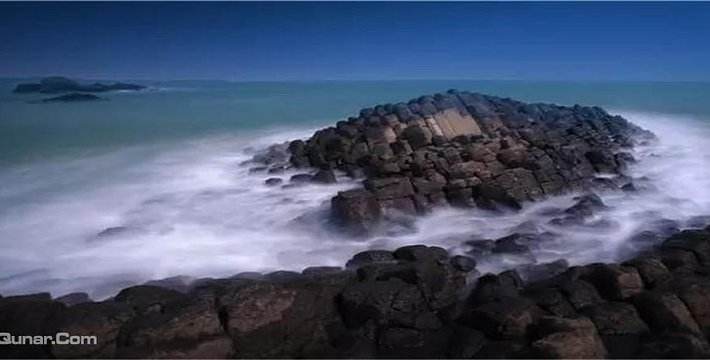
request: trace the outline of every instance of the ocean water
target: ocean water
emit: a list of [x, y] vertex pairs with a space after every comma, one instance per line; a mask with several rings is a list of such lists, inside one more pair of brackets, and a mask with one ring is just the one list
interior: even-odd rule
[[[0, 79], [0, 295], [48, 291], [56, 296], [75, 291], [88, 291], [95, 299], [113, 295], [119, 288], [153, 279], [182, 275], [201, 277], [229, 276], [244, 271], [300, 270], [312, 265], [341, 265], [358, 250], [422, 243], [443, 246], [454, 252], [466, 252], [465, 240], [504, 237], [520, 224], [533, 222], [540, 231], [552, 231], [560, 236], [534, 249], [538, 264], [563, 258], [573, 264], [618, 260], [637, 250], [628, 239], [661, 219], [671, 219], [686, 227], [702, 221], [697, 216], [710, 215], [710, 88], [710, 83], [580, 83], [491, 81], [437, 81], [242, 83], [203, 81], [142, 82], [150, 87], [147, 91], [103, 94], [108, 102], [33, 104], [41, 96], [11, 94], [12, 87], [21, 80]], [[639, 193], [600, 193], [609, 208], [586, 225], [564, 230], [548, 225], [548, 208], [572, 205], [574, 194], [527, 205], [521, 212], [501, 213], [444, 208], [391, 232], [362, 240], [349, 239], [326, 229], [328, 200], [338, 191], [358, 185], [343, 177], [336, 185], [312, 185], [296, 188], [267, 188], [263, 183], [266, 175], [251, 172], [241, 164], [257, 150], [273, 143], [308, 136], [315, 130], [356, 113], [361, 107], [399, 101], [452, 88], [481, 92], [523, 100], [601, 106], [657, 133], [659, 142], [635, 150], [639, 162], [631, 168], [632, 175], [641, 178]], [[500, 256], [478, 265], [481, 272], [505, 270], [531, 260]], [[117, 228], [110, 235], [98, 236], [106, 228]]]

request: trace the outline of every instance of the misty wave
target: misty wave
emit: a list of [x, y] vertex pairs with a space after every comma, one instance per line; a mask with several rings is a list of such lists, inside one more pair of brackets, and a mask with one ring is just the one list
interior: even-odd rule
[[478, 271], [496, 272], [533, 262], [542, 263], [563, 259], [573, 265], [601, 261], [619, 260], [652, 244], [629, 241], [641, 231], [666, 223], [688, 228], [702, 216], [710, 214], [710, 150], [705, 146], [710, 123], [680, 116], [622, 111], [626, 118], [656, 133], [661, 141], [634, 149], [638, 162], [630, 170], [638, 191], [598, 193], [608, 207], [583, 224], [565, 228], [549, 224], [556, 211], [573, 205], [575, 193], [528, 204], [519, 212], [494, 212], [472, 209], [441, 208], [391, 232], [363, 240], [349, 239], [327, 229], [327, 214], [330, 198], [338, 192], [358, 185], [341, 175], [337, 184], [290, 187], [267, 187], [263, 179], [274, 176], [287, 180], [296, 171], [275, 175], [249, 171], [249, 166], [240, 166], [257, 149], [272, 143], [310, 135], [313, 131], [286, 131], [205, 138], [177, 144], [136, 147], [103, 155], [55, 163], [33, 164], [0, 173], [0, 203], [0, 235], [4, 248], [0, 258], [0, 286], [2, 295], [47, 291], [56, 296], [75, 291], [87, 291], [94, 299], [109, 296], [122, 287], [169, 276], [222, 277], [245, 271], [297, 270], [316, 265], [342, 266], [352, 254], [365, 249], [391, 249], [403, 245], [423, 243], [442, 246], [456, 253], [466, 253], [476, 241], [499, 238], [521, 230], [550, 236], [532, 248], [531, 256], [495, 255], [480, 263]]

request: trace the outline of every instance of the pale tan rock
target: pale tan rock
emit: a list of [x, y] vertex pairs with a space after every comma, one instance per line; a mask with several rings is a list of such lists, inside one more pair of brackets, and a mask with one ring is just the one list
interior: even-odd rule
[[481, 129], [475, 119], [468, 114], [463, 114], [456, 109], [447, 109], [434, 115], [434, 120], [440, 131], [443, 136], [448, 139], [451, 139], [457, 136], [464, 135], [470, 136], [475, 135], [481, 135], [482, 133]]

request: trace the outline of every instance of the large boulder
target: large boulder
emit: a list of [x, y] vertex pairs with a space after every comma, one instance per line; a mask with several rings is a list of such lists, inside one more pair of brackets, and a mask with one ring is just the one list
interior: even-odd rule
[[701, 334], [701, 330], [683, 301], [675, 294], [664, 292], [656, 292], [646, 291], [634, 297], [633, 302], [640, 315], [650, 326], [655, 331], [661, 332], [666, 331], [673, 331], [686, 332], [694, 334]]
[[432, 135], [431, 131], [427, 128], [423, 126], [411, 125], [404, 130], [402, 134], [403, 139], [406, 140], [413, 149], [417, 149], [431, 144], [432, 139]]
[[463, 317], [463, 323], [479, 330], [486, 334], [490, 338], [502, 340], [519, 338], [523, 338], [529, 335], [533, 323], [544, 313], [534, 303], [522, 298], [509, 298], [503, 298], [498, 301], [490, 302], [475, 308]]
[[133, 357], [154, 358], [159, 357], [182, 358], [221, 358], [230, 356], [233, 352], [232, 342], [223, 329], [215, 303], [209, 298], [193, 298], [177, 292], [171, 293], [168, 289], [143, 287], [137, 294], [127, 294], [125, 289], [116, 298], [116, 302], [126, 304], [133, 308], [137, 315], [121, 327], [121, 331], [118, 337], [117, 357]]
[[702, 264], [710, 265], [710, 232], [703, 230], [686, 230], [671, 237], [663, 242], [662, 246], [665, 248], [683, 250], [692, 252]]
[[588, 318], [573, 318], [545, 317], [541, 319], [539, 326], [542, 332], [543, 337], [532, 344], [535, 355], [540, 358], [555, 358], [559, 359], [580, 358], [605, 358], [607, 354], [606, 348], [601, 340], [593, 323]]
[[[11, 296], [0, 299], [0, 333], [6, 333], [16, 336], [54, 336], [58, 331], [62, 314], [65, 308], [63, 304], [52, 301], [49, 293], [20, 296]], [[46, 358], [51, 357], [51, 350], [49, 346], [27, 344], [23, 345], [3, 344], [0, 348], [0, 357], [7, 358], [18, 358], [22, 357], [37, 358]]]
[[640, 317], [633, 305], [621, 302], [606, 302], [585, 308], [581, 311], [590, 318], [596, 327], [607, 349], [614, 357], [621, 358], [627, 358], [632, 356], [637, 353], [641, 338], [649, 333], [649, 328]]
[[117, 356], [118, 339], [122, 326], [130, 321], [136, 312], [127, 304], [111, 301], [97, 303], [84, 303], [73, 306], [66, 311], [59, 325], [59, 331], [79, 336], [96, 336], [97, 342], [93, 344], [69, 345], [54, 346], [51, 351], [56, 358], [113, 358]]
[[643, 291], [644, 285], [642, 280], [636, 268], [621, 266], [613, 264], [597, 264], [589, 266], [591, 271], [585, 278], [596, 286], [597, 289], [602, 296], [610, 300], [623, 300], [631, 297]]
[[216, 323], [223, 326], [232, 342], [231, 356], [242, 358], [271, 357], [333, 357], [338, 353], [333, 346], [338, 338], [344, 335], [345, 329], [339, 315], [336, 300], [337, 295], [349, 280], [348, 276], [342, 277], [334, 275], [307, 282], [295, 281], [277, 283], [256, 281], [228, 287], [217, 294], [216, 301], [221, 322]]
[[340, 192], [331, 201], [333, 219], [337, 224], [342, 226], [353, 234], [361, 235], [373, 230], [382, 217], [382, 210], [375, 196], [372, 192], [362, 189], [356, 189]]

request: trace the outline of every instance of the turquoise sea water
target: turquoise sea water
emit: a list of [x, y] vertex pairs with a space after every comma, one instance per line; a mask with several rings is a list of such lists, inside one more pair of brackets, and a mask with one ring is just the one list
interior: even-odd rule
[[[33, 104], [43, 96], [11, 94], [17, 80], [0, 79], [0, 295], [47, 291], [60, 295], [73, 291], [87, 291], [96, 298], [105, 297], [128, 285], [170, 276], [229, 276], [242, 271], [300, 270], [311, 265], [342, 265], [355, 252], [370, 248], [391, 249], [405, 244], [428, 243], [460, 252], [463, 239], [502, 237], [522, 222], [535, 221], [545, 230], [560, 232], [562, 241], [535, 253], [538, 263], [564, 258], [573, 264], [615, 260], [627, 253], [628, 239], [655, 221], [668, 218], [682, 225], [710, 212], [710, 83], [652, 83], [632, 82], [584, 83], [489, 81], [441, 81], [238, 83], [206, 81], [140, 82], [150, 87], [144, 91], [101, 94], [108, 102]], [[357, 113], [363, 107], [403, 100], [452, 88], [480, 92], [527, 101], [566, 104], [599, 105], [657, 133], [660, 142], [634, 150], [639, 161], [631, 170], [631, 176], [647, 179], [642, 192], [601, 194], [609, 209], [599, 216], [611, 226], [607, 228], [552, 229], [538, 210], [547, 206], [570, 206], [573, 194], [526, 206], [520, 213], [491, 214], [479, 211], [442, 208], [404, 228], [364, 240], [349, 239], [325, 229], [329, 200], [336, 192], [358, 185], [343, 177], [336, 185], [311, 185], [295, 188], [270, 188], [263, 184], [266, 174], [252, 173], [242, 164], [255, 150], [273, 143], [310, 135], [316, 129]], [[515, 259], [501, 258], [479, 264], [479, 271], [498, 271], [519, 265]], [[121, 229], [110, 236], [97, 235], [108, 228]]]
[[269, 82], [242, 83], [211, 81], [139, 82], [152, 87], [148, 91], [105, 94], [107, 102], [35, 104], [27, 102], [43, 96], [11, 94], [11, 90], [20, 80], [2, 79], [0, 83], [0, 166], [59, 156], [73, 156], [130, 145], [178, 140], [211, 134], [238, 133], [273, 127], [312, 127], [328, 125], [341, 118], [354, 114], [361, 108], [381, 103], [403, 101], [419, 96], [453, 88], [515, 98], [525, 101], [600, 105], [608, 108], [691, 115], [703, 119], [710, 119], [710, 83], [628, 82], [595, 83], [491, 81], [435, 81], [291, 82], [287, 83]]

